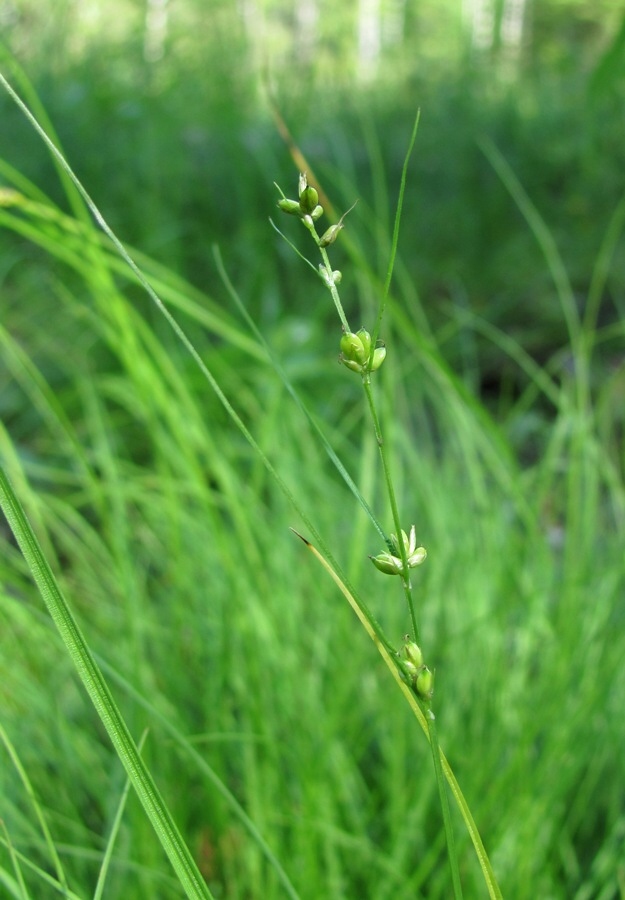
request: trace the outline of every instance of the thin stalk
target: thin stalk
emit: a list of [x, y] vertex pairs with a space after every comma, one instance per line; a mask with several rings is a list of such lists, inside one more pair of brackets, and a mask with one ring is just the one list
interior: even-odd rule
[[[397, 545], [399, 549], [402, 562], [402, 584], [410, 613], [415, 642], [420, 645], [420, 632], [413, 601], [405, 543], [401, 538], [401, 525], [391, 470], [371, 385], [369, 371], [363, 374], [363, 386], [367, 400], [380, 453], [386, 486], [394, 524], [398, 538]], [[435, 716], [428, 702], [425, 717], [439, 796], [455, 900], [462, 900], [463, 896], [446, 784], [441, 765], [441, 757]]]
[[438, 790], [443, 821], [455, 900], [462, 900], [463, 895], [457, 856], [447, 788], [441, 765], [441, 752], [438, 740], [438, 735], [435, 715], [431, 708], [428, 708], [425, 715]]
[[420, 633], [413, 601], [406, 549], [401, 536], [402, 534], [401, 524], [387, 451], [383, 437], [371, 386], [369, 372], [363, 379], [363, 386], [373, 424], [376, 439], [379, 449], [390, 506], [403, 568], [401, 580], [410, 614], [415, 643], [420, 644]]
[[[384, 357], [376, 363], [376, 344], [390, 286], [398, 244], [399, 227], [405, 190], [408, 164], [416, 137], [419, 118], [417, 114], [404, 163], [395, 220], [391, 252], [385, 283], [372, 336], [362, 329], [356, 334], [351, 334], [337, 288], [337, 282], [326, 249], [328, 243], [332, 243], [341, 228], [344, 216], [320, 238], [316, 230], [315, 221], [307, 212], [312, 208], [304, 191], [308, 190], [305, 174], [300, 175], [300, 194], [299, 209], [297, 202], [283, 197], [282, 207], [286, 212], [298, 214], [319, 249], [323, 263], [319, 268], [321, 276], [330, 292], [346, 335], [345, 347], [342, 342], [341, 360], [352, 370], [360, 373], [380, 455], [388, 498], [395, 530], [396, 541], [387, 541], [389, 550], [398, 552], [401, 563], [401, 581], [411, 620], [415, 643], [420, 644], [420, 633], [413, 600], [407, 549], [404, 539], [390, 464], [371, 385], [371, 374], [379, 367]], [[431, 708], [431, 691], [420, 695], [417, 702], [431, 747], [445, 833], [455, 900], [462, 900], [462, 890], [446, 786], [443, 774], [434, 713]], [[343, 592], [356, 612], [360, 620], [384, 656], [381, 643], [363, 607], [342, 585]], [[393, 667], [398, 678], [398, 667], [407, 676], [401, 662], [395, 657]], [[408, 677], [411, 687], [405, 689], [417, 692], [419, 682]], [[316, 552], [306, 539], [302, 538], [311, 549]], [[421, 666], [422, 671], [428, 671], [426, 666]], [[337, 580], [329, 566], [332, 576]]]
[[408, 167], [416, 139], [420, 117], [420, 111], [418, 109], [405, 158], [400, 181], [400, 187], [394, 225], [389, 262], [376, 320], [372, 335], [371, 355], [369, 362], [370, 368], [373, 358], [373, 353], [385, 311], [394, 269], [399, 237], [400, 223], [407, 178]]
[[[51, 833], [36, 794], [16, 749], [2, 725], [0, 723], [0, 741], [4, 746], [13, 765], [18, 774], [31, 805], [37, 817], [45, 845], [50, 857], [50, 863], [54, 870], [59, 884], [65, 892], [69, 890], [67, 879]], [[18, 873], [20, 869], [14, 865]], [[24, 896], [28, 895], [24, 891]]]
[[[319, 272], [331, 295], [342, 325], [343, 329], [346, 333], [351, 331], [340, 297], [333, 274], [333, 271], [326, 248], [321, 242], [321, 240], [316, 230], [313, 220], [308, 221], [303, 219], [303, 223], [310, 233], [317, 246], [323, 261], [323, 271]], [[342, 222], [343, 216], [340, 221]]]
[[443, 817], [452, 869], [452, 878], [456, 900], [460, 900], [462, 893], [456, 888], [459, 878], [455, 846], [452, 833], [451, 818], [447, 794], [443, 778], [448, 783], [475, 850], [488, 892], [490, 900], [502, 900], [501, 891], [475, 821], [449, 763], [438, 743], [438, 737], [434, 719], [428, 713], [425, 703], [418, 698], [404, 676], [397, 656], [383, 641], [379, 640], [377, 632], [364, 612], [362, 599], [351, 590], [329, 562], [312, 543], [298, 533], [294, 531], [330, 576], [357, 615], [366, 632], [372, 640], [411, 709], [432, 748], [434, 756], [434, 765], [443, 811]]
[[345, 314], [336, 285], [332, 276], [332, 270], [328, 255], [325, 247], [319, 246], [319, 250], [325, 266], [327, 274], [326, 282], [339, 316], [342, 325], [345, 332], [351, 331], [348, 321]]

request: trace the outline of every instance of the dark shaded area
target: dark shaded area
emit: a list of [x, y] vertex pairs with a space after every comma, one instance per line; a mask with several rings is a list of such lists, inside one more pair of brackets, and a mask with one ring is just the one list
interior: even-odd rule
[[[390, 223], [404, 155], [416, 107], [423, 112], [411, 169], [399, 251], [433, 328], [454, 368], [467, 368], [462, 328], [455, 311], [476, 313], [517, 340], [540, 365], [546, 365], [569, 340], [551, 274], [534, 236], [479, 145], [485, 137], [499, 149], [545, 222], [560, 253], [582, 316], [601, 242], [622, 192], [625, 149], [622, 139], [625, 84], [622, 37], [617, 35], [602, 56], [580, 66], [578, 48], [585, 43], [573, 35], [550, 66], [529, 57], [507, 88], [492, 82], [500, 69], [484, 60], [436, 77], [414, 74], [392, 93], [372, 85], [356, 95], [316, 89], [311, 99], [287, 81], [277, 103], [303, 152], [319, 174], [338, 210], [362, 199], [351, 225], [368, 259], [378, 259], [377, 236], [363, 217], [382, 186], [372, 179], [372, 151], [384, 164], [385, 215]], [[210, 292], [219, 292], [210, 247], [218, 243], [252, 314], [265, 329], [291, 315], [310, 315], [311, 298], [319, 290], [313, 280], [304, 286], [300, 263], [269, 227], [267, 217], [275, 214], [275, 179], [287, 190], [297, 173], [248, 72], [229, 66], [227, 80], [207, 73], [198, 81], [196, 63], [183, 57], [164, 59], [160, 71], [144, 61], [139, 45], [122, 47], [116, 60], [105, 46], [82, 67], [35, 74], [35, 87], [58, 132], [68, 158], [118, 235]], [[0, 154], [62, 204], [62, 190], [39, 141], [7, 98], [2, 97]], [[465, 374], [486, 397], [517, 396], [524, 386], [494, 342], [477, 337], [474, 363]], [[615, 255], [600, 308], [599, 326], [611, 324], [624, 307], [625, 254]], [[596, 375], [618, 362], [618, 351], [606, 343]], [[300, 239], [292, 222], [279, 222], [293, 240]], [[315, 304], [315, 315], [325, 320], [320, 304]]]

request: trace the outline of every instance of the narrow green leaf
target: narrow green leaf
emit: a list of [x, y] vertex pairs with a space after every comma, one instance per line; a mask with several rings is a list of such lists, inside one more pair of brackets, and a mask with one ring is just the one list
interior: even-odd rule
[[109, 688], [59, 587], [21, 505], [3, 469], [0, 465], [0, 504], [44, 601], [89, 696], [133, 785], [151, 823], [188, 897], [192, 900], [205, 900], [212, 897], [158, 790], [154, 781], [139, 753], [127, 726], [116, 705]]
[[[350, 605], [367, 633], [371, 638], [407, 701], [420, 726], [431, 743], [432, 735], [428, 721], [414, 693], [402, 678], [396, 662], [386, 644], [380, 639], [368, 618], [357, 595], [351, 591], [329, 563], [315, 547], [298, 532], [294, 532], [304, 543], [328, 573]], [[443, 751], [438, 747], [440, 766], [458, 806], [476, 853], [491, 900], [502, 900], [502, 895], [478, 829], [463, 794]], [[436, 731], [434, 737], [436, 741]]]

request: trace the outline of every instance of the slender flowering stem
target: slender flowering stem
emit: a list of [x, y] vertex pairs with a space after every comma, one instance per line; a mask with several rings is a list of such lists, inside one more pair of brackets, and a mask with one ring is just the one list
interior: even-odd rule
[[319, 249], [325, 268], [326, 276], [324, 280], [329, 290], [340, 318], [343, 329], [346, 333], [351, 331], [347, 318], [344, 311], [336, 285], [327, 252], [325, 248], [320, 246]]
[[[420, 645], [420, 633], [412, 593], [410, 569], [422, 563], [427, 553], [423, 547], [417, 547], [415, 527], [411, 527], [409, 536], [402, 528], [389, 460], [371, 384], [371, 377], [384, 361], [386, 353], [385, 345], [378, 346], [377, 336], [387, 297], [397, 245], [397, 238], [407, 165], [405, 161], [393, 239], [391, 260], [373, 337], [362, 327], [357, 333], [351, 332], [337, 289], [342, 274], [332, 269], [326, 248], [334, 242], [343, 225], [343, 217], [319, 236], [315, 224], [323, 213], [316, 189], [308, 184], [305, 173], [299, 176], [299, 200], [288, 199], [283, 195], [278, 204], [285, 213], [298, 216], [311, 235], [320, 253], [323, 263], [319, 267], [319, 273], [330, 292], [343, 328], [340, 361], [350, 370], [360, 374], [380, 455], [395, 532], [386, 541], [388, 550], [370, 559], [380, 571], [393, 575], [399, 574], [410, 616], [414, 641], [407, 640], [400, 654], [393, 653], [393, 661], [421, 710], [432, 752], [450, 864], [454, 899], [462, 900], [462, 890], [446, 786], [443, 774], [435, 717], [432, 709], [433, 673], [425, 663]], [[367, 630], [380, 646], [379, 636], [364, 608], [354, 601], [352, 605]], [[416, 122], [410, 150], [416, 134]]]
[[314, 222], [310, 217], [306, 217], [302, 221], [311, 234], [319, 250], [323, 263], [321, 276], [329, 290], [338, 313], [343, 329], [346, 333], [351, 331], [336, 285], [335, 278], [326, 248], [321, 244], [321, 240], [316, 230]]
[[[371, 416], [382, 463], [385, 481], [396, 535], [401, 535], [401, 525], [391, 471], [371, 386], [369, 372], [363, 378], [363, 385]], [[402, 564], [402, 571], [401, 576], [403, 588], [410, 614], [415, 643], [420, 643], [420, 631], [418, 626], [412, 594], [406, 547], [403, 541], [399, 539], [398, 543]]]
[[[410, 569], [425, 559], [425, 549], [416, 547], [415, 533], [411, 530], [412, 547], [402, 527], [389, 462], [371, 386], [371, 375], [384, 361], [386, 348], [378, 345], [364, 328], [355, 334], [351, 330], [340, 297], [337, 285], [341, 278], [341, 273], [333, 270], [326, 248], [334, 242], [343, 227], [344, 213], [339, 222], [330, 226], [320, 237], [315, 224], [323, 214], [323, 209], [318, 203], [318, 191], [308, 183], [306, 174], [302, 173], [299, 179], [298, 200], [287, 198], [280, 187], [276, 185], [281, 195], [278, 205], [283, 212], [298, 217], [310, 234], [321, 255], [322, 263], [319, 267], [319, 273], [331, 295], [343, 328], [340, 359], [347, 367], [361, 375], [364, 389], [380, 454], [395, 532], [387, 542], [388, 552], [371, 559], [377, 567], [390, 574], [400, 574], [411, 622], [414, 639], [419, 642], [420, 634], [412, 593]], [[391, 261], [385, 289], [385, 297], [388, 291], [392, 268]], [[384, 297], [376, 326], [377, 334], [384, 305]], [[397, 220], [395, 230], [393, 259], [396, 248], [398, 224]], [[404, 170], [400, 200], [400, 207], [405, 181]], [[416, 133], [416, 124], [410, 147], [412, 147]]]

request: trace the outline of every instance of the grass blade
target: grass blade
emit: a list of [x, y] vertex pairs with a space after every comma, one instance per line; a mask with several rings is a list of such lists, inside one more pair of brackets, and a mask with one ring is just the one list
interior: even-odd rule
[[67, 890], [68, 886], [64, 870], [42, 810], [27, 774], [16, 751], [5, 730], [0, 723], [0, 740], [4, 744], [8, 754], [21, 780], [39, 823], [42, 834], [56, 873], [57, 878], [63, 889]]
[[[350, 605], [367, 633], [371, 638], [407, 701], [427, 739], [431, 741], [430, 729], [426, 718], [413, 692], [403, 679], [396, 663], [388, 648], [379, 638], [363, 610], [360, 602], [318, 550], [302, 535], [294, 531], [328, 573]], [[439, 746], [440, 765], [458, 806], [476, 853], [491, 900], [502, 900], [502, 894], [477, 827], [463, 793], [443, 752]]]
[[158, 790], [154, 781], [139, 753], [127, 726], [118, 709], [109, 688], [61, 591], [31, 527], [6, 475], [4, 468], [0, 466], [0, 504], [44, 601], [89, 696], [135, 789], [153, 827], [188, 897], [192, 900], [205, 900], [212, 897]]

